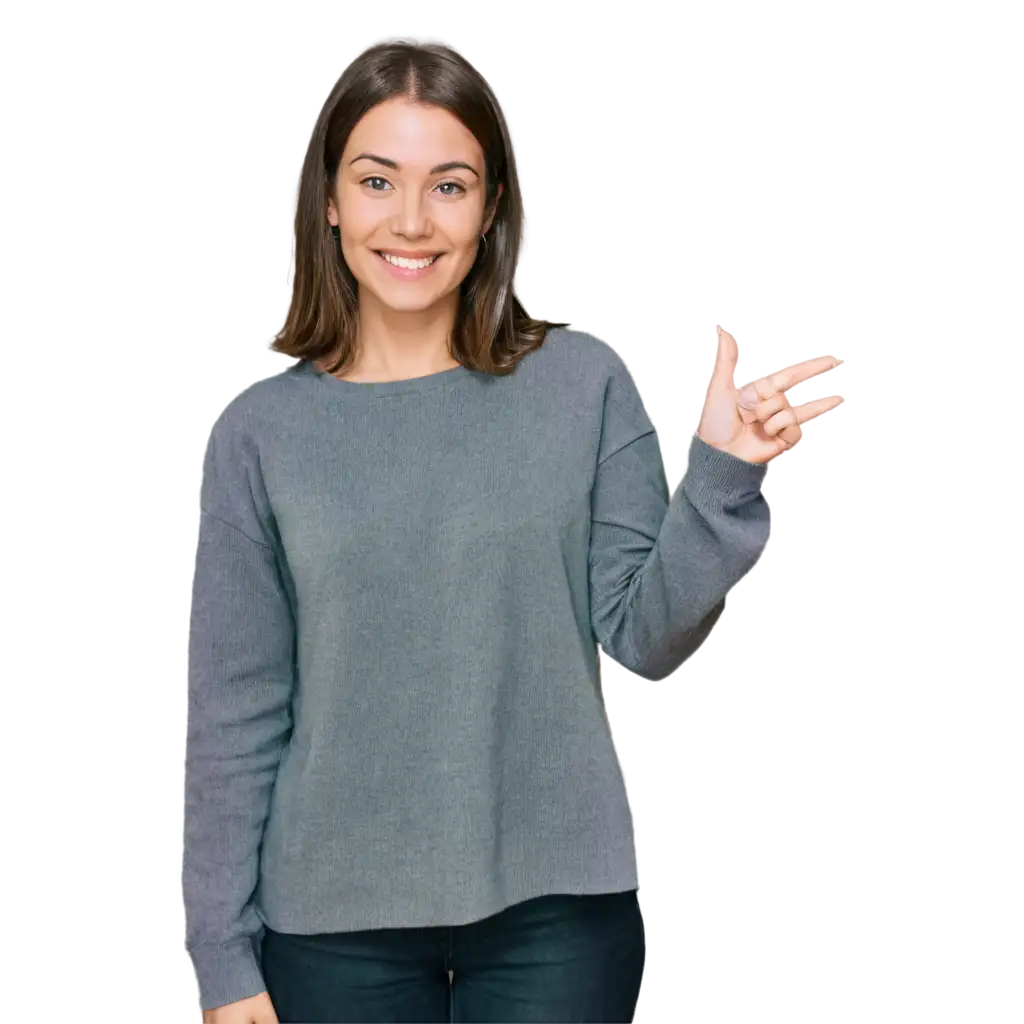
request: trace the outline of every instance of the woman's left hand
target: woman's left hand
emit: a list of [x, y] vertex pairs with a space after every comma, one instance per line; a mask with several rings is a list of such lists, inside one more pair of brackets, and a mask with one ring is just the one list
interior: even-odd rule
[[796, 407], [790, 407], [785, 391], [810, 377], [832, 369], [844, 362], [831, 356], [824, 356], [798, 363], [737, 389], [734, 383], [734, 372], [738, 358], [738, 347], [733, 336], [719, 327], [719, 340], [716, 364], [696, 435], [710, 445], [754, 464], [764, 464], [793, 447], [802, 437], [801, 424], [834, 408], [845, 400], [839, 396], [818, 399]]

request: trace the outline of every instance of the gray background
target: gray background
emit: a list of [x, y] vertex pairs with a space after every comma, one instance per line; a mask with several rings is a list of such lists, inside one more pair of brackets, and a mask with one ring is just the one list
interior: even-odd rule
[[[0, 603], [0, 777], [3, 781], [0, 1020], [182, 1022], [195, 999], [178, 950], [173, 831], [181, 719], [182, 610], [191, 545], [200, 431], [226, 391], [264, 371], [261, 334], [275, 310], [278, 268], [285, 252], [285, 189], [301, 127], [330, 68], [369, 29], [586, 29], [758, 27], [757, 17], [733, 12], [506, 12], [313, 12], [0, 12]], [[826, 664], [817, 689], [687, 689], [638, 693], [632, 683], [604, 674], [610, 720], [628, 775], [644, 874], [651, 883], [678, 886], [835, 883], [1017, 885], [1023, 882], [1022, 691], [977, 688], [829, 690]], [[1019, 488], [992, 479], [924, 491], [909, 478], [838, 501], [827, 485], [784, 488], [770, 562], [740, 600], [942, 597], [956, 601], [1022, 597]], [[708, 359], [709, 324], [592, 325], [624, 352], [676, 457]], [[965, 27], [965, 11], [926, 16], [897, 11], [873, 16], [882, 27]], [[866, 14], [825, 14], [807, 26], [865, 25]], [[968, 12], [973, 27], [998, 26], [982, 12]]]

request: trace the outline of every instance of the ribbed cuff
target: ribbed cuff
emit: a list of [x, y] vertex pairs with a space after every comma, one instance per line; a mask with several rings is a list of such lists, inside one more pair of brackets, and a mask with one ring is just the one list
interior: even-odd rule
[[691, 440], [687, 470], [680, 485], [697, 507], [719, 510], [744, 504], [757, 497], [769, 465], [752, 463], [716, 448], [701, 439], [695, 432]]
[[224, 945], [216, 946], [204, 946], [189, 950], [198, 983], [201, 1009], [205, 1010], [253, 996], [267, 990], [261, 968], [256, 958], [252, 939], [246, 938]]

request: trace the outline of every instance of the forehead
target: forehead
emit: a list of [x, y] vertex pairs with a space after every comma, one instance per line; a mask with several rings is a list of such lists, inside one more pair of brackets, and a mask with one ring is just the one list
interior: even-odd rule
[[403, 168], [427, 168], [443, 161], [462, 158], [479, 166], [483, 161], [482, 150], [472, 133], [452, 114], [444, 108], [410, 101], [404, 98], [395, 98], [379, 104], [364, 115], [350, 133], [342, 159], [346, 162], [359, 152], [369, 151], [381, 156], [396, 160]]

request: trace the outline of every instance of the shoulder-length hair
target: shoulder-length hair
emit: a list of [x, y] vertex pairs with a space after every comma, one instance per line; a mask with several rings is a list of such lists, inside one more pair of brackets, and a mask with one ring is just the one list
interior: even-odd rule
[[504, 375], [513, 371], [520, 358], [542, 345], [548, 328], [569, 325], [530, 318], [514, 293], [513, 282], [523, 233], [524, 215], [510, 136], [500, 106], [485, 80], [468, 61], [448, 46], [399, 40], [379, 43], [368, 48], [345, 69], [325, 102], [313, 130], [302, 167], [295, 220], [295, 269], [292, 298], [285, 324], [269, 348], [300, 359], [323, 360], [332, 374], [344, 369], [354, 360], [358, 317], [357, 284], [327, 221], [327, 199], [333, 192], [341, 157], [351, 131], [368, 110], [395, 96], [442, 107], [459, 119], [479, 142], [485, 158], [485, 218], [494, 205], [499, 181], [504, 186], [492, 224], [473, 266], [462, 283], [451, 342], [452, 356], [470, 369]]

